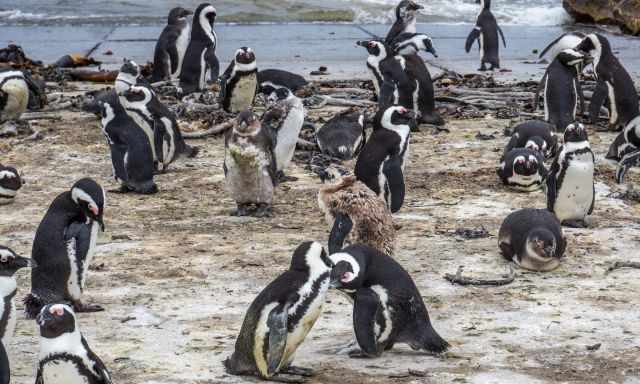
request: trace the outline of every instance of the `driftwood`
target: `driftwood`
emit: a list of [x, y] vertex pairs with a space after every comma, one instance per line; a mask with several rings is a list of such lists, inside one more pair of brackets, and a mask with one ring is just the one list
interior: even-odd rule
[[326, 94], [331, 95], [329, 94], [344, 93], [349, 93], [359, 95], [366, 96], [372, 92], [367, 90], [356, 88], [335, 88], [325, 87], [321, 87], [316, 91], [321, 94]]
[[301, 138], [298, 138], [297, 145], [297, 147], [301, 149], [310, 151], [315, 150], [319, 147], [318, 146], [317, 144], [306, 140]]
[[202, 139], [207, 137], [225, 132], [228, 129], [232, 127], [234, 121], [229, 121], [224, 123], [214, 126], [204, 131], [198, 132], [182, 132], [182, 136], [187, 139]]
[[31, 112], [25, 113], [21, 115], [20, 120], [24, 121], [45, 120], [50, 120], [59, 121], [63, 119], [59, 114], [52, 111], [47, 111], [45, 112]]
[[110, 83], [114, 82], [117, 76], [119, 71], [96, 71], [80, 69], [73, 69], [65, 72], [72, 80], [77, 81], [84, 81], [102, 83]]
[[446, 274], [445, 279], [454, 284], [465, 286], [502, 286], [507, 285], [511, 283], [515, 280], [515, 272], [512, 265], [509, 265], [509, 274], [500, 279], [481, 279], [466, 277], [462, 275], [464, 268], [463, 266], [460, 266], [455, 274]]
[[607, 274], [619, 269], [627, 268], [640, 269], [640, 262], [616, 261], [612, 266], [608, 268], [606, 272]]

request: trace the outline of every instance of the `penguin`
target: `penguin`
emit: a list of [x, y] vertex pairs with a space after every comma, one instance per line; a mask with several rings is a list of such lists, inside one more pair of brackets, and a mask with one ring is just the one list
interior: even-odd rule
[[354, 109], [348, 109], [336, 115], [328, 121], [316, 131], [316, 140], [321, 151], [326, 155], [343, 160], [349, 160], [356, 157], [366, 142], [365, 121], [365, 114]]
[[553, 61], [559, 53], [567, 49], [575, 49], [582, 41], [587, 35], [583, 33], [578, 31], [572, 31], [563, 34], [550, 43], [547, 47], [543, 49], [539, 55], [540, 60], [541, 59], [546, 56], [548, 56], [548, 61], [553, 63]]
[[408, 344], [413, 350], [421, 350], [433, 353], [444, 353], [450, 345], [436, 332], [431, 323], [427, 309], [420, 293], [408, 272], [392, 258], [368, 246], [357, 243], [329, 256], [334, 265], [331, 274], [331, 287], [349, 295], [353, 300], [353, 324], [359, 349], [348, 352], [351, 357], [378, 357], [385, 351], [391, 350], [396, 343]]
[[586, 217], [593, 212], [595, 201], [595, 191], [594, 180], [595, 158], [590, 146], [586, 129], [581, 123], [573, 123], [568, 126], [564, 134], [564, 143], [553, 162], [548, 176], [546, 180], [547, 190], [547, 204], [549, 211], [554, 213], [562, 225], [573, 227], [587, 227]]
[[0, 342], [6, 346], [8, 346], [13, 336], [16, 323], [16, 313], [14, 300], [17, 290], [17, 286], [14, 273], [23, 268], [33, 267], [30, 259], [19, 256], [12, 250], [4, 246], [0, 246], [0, 299], [3, 299], [0, 303]]
[[[627, 154], [638, 148], [627, 141], [625, 135], [625, 131], [618, 134], [610, 146], [605, 158], [612, 161], [618, 162]], [[626, 126], [628, 127], [634, 125], [634, 119]]]
[[217, 13], [216, 9], [209, 3], [203, 3], [198, 6], [193, 17], [190, 41], [184, 57], [182, 68], [180, 74], [180, 87], [184, 95], [189, 94], [206, 88], [207, 80], [216, 81], [219, 75], [219, 62], [216, 55], [217, 41], [217, 35], [214, 28], [214, 24]]
[[23, 182], [18, 172], [15, 168], [6, 166], [0, 164], [0, 206], [9, 204], [13, 203], [18, 191], [22, 188]]
[[[349, 239], [351, 244], [365, 244], [389, 256], [394, 256], [396, 237], [396, 232], [391, 214], [384, 201], [380, 198], [364, 184], [356, 179], [354, 175], [346, 175], [335, 178], [331, 183], [320, 188], [318, 195], [318, 202], [320, 210], [324, 213], [327, 222], [331, 228], [330, 237], [328, 243], [329, 253], [332, 254], [342, 250], [345, 240]], [[327, 174], [333, 174], [329, 169]]]
[[557, 150], [558, 140], [554, 132], [554, 126], [544, 121], [538, 120], [529, 120], [515, 126], [512, 130], [512, 134], [510, 140], [505, 148], [503, 158], [512, 150], [516, 148], [528, 148], [537, 151], [542, 152], [547, 159], [555, 156]]
[[139, 86], [145, 85], [142, 81], [141, 72], [140, 68], [136, 62], [125, 58], [116, 78], [114, 85], [117, 94], [122, 95], [132, 87], [134, 86], [141, 85]]
[[180, 74], [182, 65], [187, 48], [189, 44], [191, 32], [191, 25], [187, 19], [193, 12], [180, 7], [176, 7], [171, 10], [168, 17], [168, 22], [161, 34], [156, 44], [154, 54], [154, 66], [152, 76], [152, 81], [156, 82], [160, 81], [177, 79]]
[[560, 223], [554, 214], [545, 209], [536, 209], [528, 208], [516, 211], [507, 216], [499, 230], [499, 248], [503, 257], [507, 260], [513, 262], [524, 269], [543, 272], [555, 269], [559, 266], [567, 245]]
[[418, 121], [421, 123], [441, 126], [446, 123], [435, 109], [435, 98], [433, 82], [427, 67], [422, 59], [417, 55], [408, 55], [404, 56], [406, 63], [406, 71], [410, 78], [416, 82], [416, 88], [412, 96], [412, 100], [413, 104], [411, 108], [417, 115]]
[[476, 25], [472, 31], [468, 36], [466, 42], [465, 49], [468, 54], [476, 38], [479, 43], [481, 65], [478, 71], [487, 71], [486, 64], [490, 64], [491, 68], [488, 70], [500, 69], [499, 44], [498, 31], [502, 39], [504, 47], [506, 48], [506, 41], [502, 30], [498, 25], [494, 16], [490, 10], [491, 0], [476, 0], [476, 3], [481, 4], [481, 11], [477, 19]]
[[10, 366], [7, 352], [2, 342], [0, 340], [0, 384], [10, 384], [10, 378], [11, 376], [10, 371]]
[[274, 91], [279, 88], [287, 88], [294, 94], [298, 91], [308, 86], [307, 80], [303, 77], [297, 74], [279, 69], [268, 69], [259, 71], [257, 76], [259, 85], [259, 92], [266, 95], [270, 95]]
[[598, 84], [591, 101], [589, 111], [592, 121], [596, 121], [605, 98], [609, 97], [610, 107], [610, 115], [609, 126], [610, 130], [620, 130], [626, 127], [628, 123], [640, 114], [639, 99], [632, 78], [613, 53], [608, 39], [601, 34], [590, 34], [574, 49], [588, 55], [593, 59], [592, 63]]
[[221, 78], [221, 85], [220, 98], [223, 109], [227, 112], [234, 113], [239, 113], [253, 106], [254, 101], [258, 87], [257, 73], [257, 66], [255, 54], [251, 48], [243, 47], [236, 51], [234, 58], [224, 73]]
[[306, 113], [302, 101], [286, 88], [281, 88], [270, 94], [268, 100], [270, 106], [265, 112], [262, 117], [262, 124], [272, 130], [275, 136], [275, 148], [274, 152], [276, 161], [277, 178], [278, 182], [287, 180], [283, 172], [287, 168], [293, 157], [299, 135], [303, 125]]
[[386, 44], [390, 44], [398, 36], [404, 33], [409, 33], [416, 34], [416, 26], [417, 12], [424, 7], [411, 0], [402, 0], [395, 9], [396, 20], [389, 31], [385, 39]]
[[619, 184], [623, 183], [625, 175], [631, 167], [636, 167], [640, 166], [640, 116], [638, 116], [629, 123], [621, 134], [624, 137], [622, 141], [616, 139], [615, 146], [616, 142], [621, 142], [618, 152], [620, 159], [616, 172], [616, 182]]
[[76, 315], [71, 307], [63, 304], [50, 304], [43, 307], [36, 319], [40, 334], [40, 345], [39, 360], [37, 365], [36, 384], [69, 384], [73, 383], [94, 384], [112, 384], [112, 380], [109, 372], [100, 358], [92, 351], [77, 325]]
[[392, 213], [398, 212], [403, 205], [405, 193], [404, 168], [407, 162], [408, 151], [411, 127], [416, 125], [415, 114], [404, 107], [398, 106], [393, 106], [383, 110], [379, 110], [374, 119], [374, 129], [369, 139], [360, 153], [356, 163], [354, 172], [357, 179], [369, 187], [373, 192], [384, 200]]
[[24, 75], [21, 71], [10, 69], [0, 69], [0, 123], [18, 120], [22, 114], [26, 111], [29, 101], [29, 86]]
[[237, 338], [233, 354], [223, 362], [228, 373], [235, 375], [250, 375], [272, 380], [287, 382], [289, 378], [280, 375], [313, 376], [313, 370], [292, 366], [296, 350], [300, 346], [320, 315], [329, 286], [331, 270], [333, 265], [322, 245], [317, 242], [304, 242], [294, 251], [290, 268], [274, 280], [254, 299], [245, 316], [240, 333]]
[[38, 228], [33, 242], [32, 257], [39, 267], [32, 269], [31, 277], [31, 292], [25, 299], [25, 310], [27, 317], [34, 318], [45, 304], [71, 302], [76, 312], [90, 312], [103, 311], [102, 306], [83, 304], [82, 297], [88, 272], [95, 250], [99, 230], [104, 231], [105, 194], [103, 188], [91, 178], [83, 178], [75, 183], [70, 190], [61, 194], [53, 201]]
[[155, 167], [152, 147], [143, 129], [139, 127], [127, 113], [120, 103], [115, 91], [111, 91], [110, 96], [99, 101], [101, 110], [101, 121], [102, 131], [105, 136], [110, 149], [114, 177], [116, 181], [121, 183], [121, 188], [117, 191], [122, 193], [133, 192], [143, 194], [153, 194], [158, 192], [157, 186], [153, 180]]
[[[238, 207], [234, 214], [238, 216], [245, 216], [251, 213], [258, 217], [270, 216], [272, 211], [273, 192], [277, 182], [276, 177], [276, 167], [274, 151], [274, 134], [267, 128], [263, 127], [260, 121], [254, 113], [249, 110], [245, 110], [239, 114], [234, 121], [233, 128], [226, 131], [225, 144], [224, 172], [227, 190], [236, 202]], [[258, 210], [253, 213], [250, 207], [254, 203]]]
[[397, 36], [390, 44], [391, 48], [399, 55], [407, 56], [410, 55], [417, 55], [421, 51], [431, 53], [434, 57], [438, 57], [437, 53], [433, 45], [432, 39], [427, 34], [413, 33], [404, 33]]
[[531, 192], [539, 189], [547, 174], [547, 169], [545, 168], [543, 155], [538, 151], [527, 148], [515, 148], [505, 155], [497, 171], [497, 173], [504, 185], [508, 186], [518, 191], [527, 192]]

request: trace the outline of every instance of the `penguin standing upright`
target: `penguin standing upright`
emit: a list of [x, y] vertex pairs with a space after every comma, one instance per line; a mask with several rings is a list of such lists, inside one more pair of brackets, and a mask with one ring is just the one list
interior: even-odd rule
[[10, 249], [0, 245], [0, 339], [0, 343], [8, 346], [13, 336], [16, 323], [16, 313], [14, 300], [17, 290], [17, 286], [15, 278], [15, 274], [18, 270], [32, 266], [31, 260], [20, 256]]
[[383, 110], [379, 110], [374, 119], [374, 129], [369, 139], [360, 153], [357, 160], [354, 173], [357, 179], [369, 187], [375, 194], [384, 199], [392, 213], [398, 212], [403, 205], [405, 193], [404, 168], [406, 164], [410, 137], [411, 127], [416, 125], [415, 114], [402, 106], [393, 106]]
[[[273, 380], [276, 375], [286, 375], [309, 376], [313, 374], [311, 370], [292, 366], [295, 353], [315, 323], [321, 312], [329, 285], [332, 263], [321, 244], [314, 242], [304, 242], [294, 252], [289, 270], [282, 274], [273, 281], [254, 299], [245, 316], [240, 333], [236, 341], [234, 353], [224, 362], [227, 372], [236, 375], [251, 375]], [[280, 381], [287, 379], [276, 377]]]
[[205, 89], [207, 80], [216, 81], [219, 75], [219, 62], [216, 55], [217, 41], [217, 36], [214, 28], [214, 24], [217, 13], [215, 8], [210, 3], [204, 3], [199, 5], [195, 12], [192, 23], [191, 34], [191, 38], [185, 54], [180, 75], [180, 87], [184, 94], [188, 94]]
[[0, 69], [0, 123], [18, 120], [21, 115], [26, 111], [29, 101], [29, 87], [24, 75], [21, 71], [9, 69]]
[[564, 143], [553, 163], [547, 178], [547, 205], [549, 210], [554, 213], [562, 225], [574, 227], [586, 227], [586, 216], [593, 214], [595, 199], [594, 175], [595, 163], [595, 157], [590, 147], [586, 129], [582, 124], [574, 123], [568, 126], [564, 134]]
[[22, 187], [23, 183], [21, 178], [18, 172], [15, 168], [11, 167], [4, 166], [0, 163], [0, 206], [10, 204], [13, 202], [17, 194], [18, 190]]
[[104, 310], [100, 306], [83, 304], [82, 297], [89, 268], [95, 249], [99, 229], [104, 230], [103, 218], [105, 206], [105, 196], [103, 188], [89, 177], [76, 182], [69, 191], [62, 193], [53, 201], [38, 228], [33, 242], [32, 257], [39, 267], [33, 269], [31, 275], [31, 292], [25, 299], [25, 311], [28, 317], [33, 318], [39, 313], [42, 307], [50, 303], [71, 302], [77, 312], [92, 312]]
[[257, 73], [257, 67], [255, 54], [251, 48], [243, 47], [236, 51], [234, 59], [221, 77], [221, 85], [220, 98], [222, 102], [222, 106], [225, 111], [232, 113], [238, 113], [252, 107], [258, 87]]
[[417, 11], [424, 8], [423, 6], [418, 4], [412, 0], [402, 0], [395, 9], [396, 20], [389, 31], [385, 39], [386, 44], [390, 44], [399, 34], [408, 33], [416, 34], [416, 21]]
[[483, 71], [487, 70], [485, 63], [492, 66], [489, 70], [500, 69], [499, 44], [498, 32], [499, 33], [506, 48], [506, 41], [503, 33], [490, 9], [491, 0], [476, 0], [476, 3], [481, 4], [481, 11], [477, 19], [476, 25], [466, 40], [465, 49], [468, 53], [477, 38], [479, 43], [481, 66], [478, 70]]
[[326, 155], [345, 160], [349, 160], [358, 155], [366, 141], [365, 122], [365, 114], [351, 108], [336, 115], [328, 121], [316, 131], [316, 140], [321, 151]]
[[112, 384], [110, 374], [102, 361], [90, 348], [86, 340], [79, 330], [73, 308], [63, 304], [50, 304], [43, 307], [36, 319], [40, 334], [40, 345], [39, 360], [37, 365], [36, 384], [69, 384], [73, 383], [94, 384]]
[[159, 38], [156, 45], [154, 55], [154, 66], [152, 76], [152, 81], [156, 82], [164, 80], [177, 79], [180, 75], [183, 59], [190, 41], [191, 29], [191, 25], [187, 18], [192, 12], [180, 7], [176, 7], [171, 10], [168, 17], [168, 21]]

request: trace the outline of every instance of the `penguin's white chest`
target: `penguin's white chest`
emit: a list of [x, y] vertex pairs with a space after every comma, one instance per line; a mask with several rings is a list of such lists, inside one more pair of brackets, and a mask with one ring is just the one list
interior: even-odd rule
[[257, 74], [254, 72], [241, 76], [236, 84], [231, 94], [230, 105], [231, 112], [238, 113], [243, 111], [252, 106], [255, 96], [257, 84]]
[[0, 297], [4, 299], [0, 304], [0, 323], [6, 322], [5, 329], [0, 329], [0, 337], [2, 342], [5, 347], [7, 347], [13, 336], [16, 324], [16, 314], [14, 300], [16, 292], [16, 280], [12, 277], [0, 277]]
[[0, 111], [0, 121], [18, 119], [26, 110], [28, 105], [29, 91], [26, 82], [21, 79], [17, 78], [15, 79], [10, 79], [3, 84], [2, 89], [7, 95], [7, 101], [4, 110]]
[[275, 152], [277, 168], [280, 171], [284, 170], [289, 164], [293, 157], [299, 134], [301, 130], [304, 120], [304, 110], [301, 104], [291, 109], [277, 135], [277, 142]]
[[561, 222], [567, 220], [583, 220], [587, 215], [592, 203], [594, 197], [593, 190], [594, 165], [590, 154], [584, 154], [578, 156], [572, 160], [566, 170], [562, 185], [558, 188], [554, 211]]
[[187, 25], [183, 28], [181, 33], [176, 41], [176, 46], [178, 54], [178, 65], [175, 72], [171, 74], [171, 79], [178, 79], [181, 72], [185, 54], [187, 49], [190, 42], [191, 26], [188, 22]]
[[616, 99], [615, 92], [613, 85], [609, 82], [606, 82], [606, 83], [608, 90], [608, 94], [610, 102], [610, 124], [614, 124], [616, 123], [618, 119], [618, 115]]
[[57, 359], [45, 364], [42, 369], [42, 375], [44, 384], [89, 384], [89, 379], [80, 373], [75, 363], [68, 360]]

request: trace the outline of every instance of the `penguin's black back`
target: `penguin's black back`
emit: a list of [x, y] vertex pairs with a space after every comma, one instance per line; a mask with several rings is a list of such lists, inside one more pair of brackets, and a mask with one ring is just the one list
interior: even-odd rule
[[500, 59], [498, 56], [499, 46], [498, 25], [496, 20], [490, 9], [486, 8], [479, 14], [476, 24], [482, 28], [481, 32], [484, 37], [483, 42], [484, 54], [484, 58], [489, 61]]
[[399, 147], [401, 141], [399, 135], [389, 130], [382, 128], [376, 128], [373, 132], [360, 153], [357, 160], [354, 172], [358, 180], [364, 183], [377, 194], [381, 193], [378, 181], [381, 165], [389, 156], [395, 153], [400, 153], [401, 149]]
[[8, 358], [6, 350], [1, 340], [0, 341], [0, 384], [10, 384], [10, 367]]
[[258, 83], [261, 84], [265, 82], [270, 82], [274, 84], [274, 85], [283, 86], [294, 92], [306, 86], [308, 83], [303, 77], [297, 74], [282, 70], [276, 69], [266, 69], [258, 72]]
[[522, 251], [526, 245], [526, 241], [528, 234], [532, 229], [539, 228], [545, 228], [552, 232], [558, 243], [563, 239], [561, 226], [555, 215], [546, 209], [525, 208], [511, 213], [504, 221], [499, 232], [499, 240], [510, 235], [512, 248], [518, 252]]

